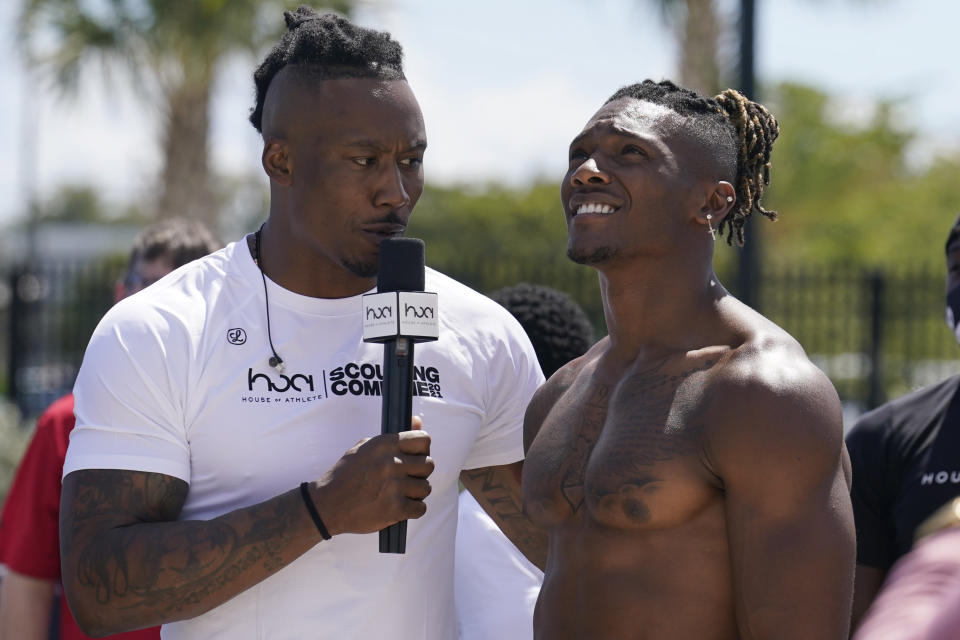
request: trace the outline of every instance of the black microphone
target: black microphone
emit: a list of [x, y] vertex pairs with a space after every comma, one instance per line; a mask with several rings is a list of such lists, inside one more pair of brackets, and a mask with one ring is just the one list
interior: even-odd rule
[[[377, 293], [363, 295], [363, 340], [369, 342], [383, 342], [384, 348], [381, 433], [389, 434], [410, 430], [412, 419], [412, 405], [414, 361], [414, 343], [438, 339], [437, 294], [424, 292], [425, 275], [424, 244], [422, 240], [411, 238], [391, 238], [381, 242], [380, 247]], [[379, 549], [381, 553], [405, 553], [407, 521], [403, 520], [379, 531]]]

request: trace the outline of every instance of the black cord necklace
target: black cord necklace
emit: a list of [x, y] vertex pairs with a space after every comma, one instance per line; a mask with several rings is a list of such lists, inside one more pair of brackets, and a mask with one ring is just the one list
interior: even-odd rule
[[263, 283], [265, 299], [265, 306], [267, 323], [268, 339], [269, 344], [272, 354], [268, 361], [269, 366], [274, 368], [282, 374], [285, 368], [284, 362], [277, 352], [272, 342], [268, 292], [261, 257], [261, 233], [265, 223], [260, 226], [255, 235], [254, 260], [260, 271]]

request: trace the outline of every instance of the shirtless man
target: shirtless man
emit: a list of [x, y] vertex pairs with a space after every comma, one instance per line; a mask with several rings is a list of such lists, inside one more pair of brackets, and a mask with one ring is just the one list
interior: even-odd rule
[[834, 388], [791, 336], [725, 291], [711, 268], [715, 233], [742, 244], [744, 220], [754, 211], [776, 217], [760, 205], [778, 124], [765, 108], [730, 90], [710, 100], [667, 82], [646, 81], [616, 92], [570, 144], [569, 167], [560, 191], [569, 233], [568, 257], [598, 270], [609, 336], [555, 374], [536, 394], [525, 415], [524, 510], [549, 533], [549, 557], [534, 620], [536, 638], [645, 639], [846, 638], [850, 614], [855, 540], [849, 493], [849, 464], [842, 437], [841, 406]]

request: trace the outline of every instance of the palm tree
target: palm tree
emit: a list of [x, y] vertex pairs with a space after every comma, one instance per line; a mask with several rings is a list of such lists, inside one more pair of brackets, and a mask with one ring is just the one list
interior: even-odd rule
[[[217, 228], [218, 205], [208, 152], [211, 89], [220, 63], [230, 54], [244, 52], [255, 55], [276, 38], [282, 25], [281, 12], [287, 3], [280, 0], [106, 0], [98, 3], [79, 0], [27, 0], [20, 18], [20, 41], [30, 63], [52, 72], [58, 86], [71, 93], [78, 87], [81, 67], [98, 60], [106, 74], [119, 67], [137, 83], [138, 92], [149, 103], [159, 105], [162, 127], [163, 166], [155, 208], [157, 217], [187, 216]], [[323, 5], [347, 15], [353, 0], [327, 0]]]
[[664, 17], [665, 22], [675, 30], [678, 43], [680, 56], [678, 74], [680, 84], [707, 95], [714, 95], [721, 90], [721, 73], [729, 73], [729, 69], [722, 69], [719, 61], [719, 51], [720, 35], [722, 29], [721, 20], [715, 0], [657, 0], [652, 3], [660, 9]]

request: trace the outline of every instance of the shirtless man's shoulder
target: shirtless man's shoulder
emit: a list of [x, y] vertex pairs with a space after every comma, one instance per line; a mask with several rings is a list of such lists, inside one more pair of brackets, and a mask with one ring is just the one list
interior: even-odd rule
[[[762, 452], [770, 461], [794, 459], [804, 451], [810, 455], [821, 454], [825, 465], [834, 465], [843, 451], [842, 407], [835, 389], [829, 379], [810, 359], [797, 341], [777, 325], [747, 308], [750, 328], [743, 335], [743, 342], [731, 349], [729, 356], [722, 360], [709, 380], [710, 420], [706, 432], [706, 446], [712, 462], [722, 463], [713, 457], [730, 458], [730, 463]], [[722, 478], [725, 471], [717, 469]]]

